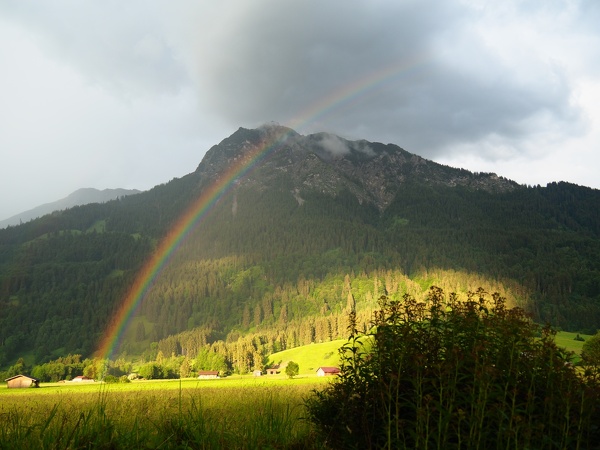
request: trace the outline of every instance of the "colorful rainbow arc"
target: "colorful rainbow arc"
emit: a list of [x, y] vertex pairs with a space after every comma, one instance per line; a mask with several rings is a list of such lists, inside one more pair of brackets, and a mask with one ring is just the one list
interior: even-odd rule
[[138, 307], [155, 280], [179, 247], [196, 225], [212, 208], [223, 195], [234, 185], [236, 181], [245, 176], [258, 162], [266, 157], [279, 143], [284, 141], [289, 133], [285, 132], [250, 150], [245, 156], [233, 164], [194, 201], [162, 240], [157, 248], [138, 274], [135, 281], [111, 322], [95, 354], [102, 358], [111, 358], [116, 351]]
[[[117, 351], [133, 316], [153, 283], [176, 251], [189, 234], [215, 204], [235, 183], [255, 167], [258, 161], [262, 160], [280, 143], [288, 137], [286, 132], [251, 150], [249, 154], [232, 165], [209, 187], [195, 200], [167, 234], [137, 276], [127, 295], [109, 325], [95, 353], [99, 358], [111, 359]], [[423, 60], [416, 59], [404, 64], [390, 66], [346, 86], [308, 108], [291, 121], [292, 128], [301, 128], [315, 121], [330, 111], [372, 90], [397, 76], [421, 65]]]

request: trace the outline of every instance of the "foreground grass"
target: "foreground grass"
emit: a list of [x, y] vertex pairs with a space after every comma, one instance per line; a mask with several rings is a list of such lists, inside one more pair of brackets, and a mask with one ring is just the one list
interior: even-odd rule
[[89, 384], [80, 386], [47, 384], [38, 389], [4, 390], [0, 393], [0, 449], [53, 449], [57, 448], [138, 449], [202, 448], [206, 449], [323, 448], [305, 417], [304, 400], [311, 390], [323, 384], [323, 380], [309, 377], [291, 380], [239, 377], [225, 380], [188, 380], [163, 382], [142, 382], [120, 385]]

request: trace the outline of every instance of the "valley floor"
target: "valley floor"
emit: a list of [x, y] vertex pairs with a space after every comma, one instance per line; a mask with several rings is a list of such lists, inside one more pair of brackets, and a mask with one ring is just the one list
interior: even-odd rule
[[125, 449], [140, 448], [236, 448], [244, 449], [273, 448], [323, 448], [316, 438], [310, 424], [305, 420], [304, 399], [313, 390], [323, 386], [328, 380], [306, 376], [290, 379], [279, 376], [271, 377], [236, 376], [218, 380], [205, 380], [141, 381], [124, 384], [91, 383], [77, 386], [60, 383], [42, 384], [39, 389], [0, 389], [0, 416], [4, 422], [0, 432], [0, 448], [20, 449], [41, 448], [85, 448], [89, 447]]

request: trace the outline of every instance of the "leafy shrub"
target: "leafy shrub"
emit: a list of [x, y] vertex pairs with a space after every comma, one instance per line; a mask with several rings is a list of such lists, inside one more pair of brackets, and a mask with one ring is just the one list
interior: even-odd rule
[[114, 384], [119, 382], [119, 380], [116, 376], [112, 375], [106, 375], [103, 380], [106, 383], [110, 384]]
[[598, 406], [599, 390], [597, 371], [578, 372], [570, 362], [571, 354], [557, 347], [554, 341], [555, 332], [548, 327], [542, 328], [531, 321], [522, 309], [505, 307], [504, 299], [498, 293], [489, 297], [482, 289], [467, 295], [466, 301], [460, 301], [454, 292], [447, 299], [441, 288], [431, 287], [426, 302], [418, 302], [408, 294], [400, 301], [390, 301], [384, 295], [380, 300], [380, 310], [375, 312], [372, 331], [366, 334], [357, 332], [354, 311], [350, 315], [350, 339], [340, 350], [342, 363], [340, 378], [321, 391], [315, 391], [306, 403], [309, 417], [331, 448], [537, 448], [591, 448], [590, 443], [600, 442]]
[[598, 332], [584, 343], [582, 349], [582, 354], [581, 354], [583, 362], [586, 364], [598, 366], [600, 365], [600, 332]]

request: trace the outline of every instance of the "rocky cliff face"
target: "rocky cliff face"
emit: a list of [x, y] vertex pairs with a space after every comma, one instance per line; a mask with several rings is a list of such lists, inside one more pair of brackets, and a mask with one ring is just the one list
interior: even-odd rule
[[520, 187], [517, 183], [491, 173], [475, 173], [442, 165], [408, 152], [396, 145], [364, 141], [350, 141], [329, 133], [321, 133], [303, 136], [288, 128], [273, 124], [269, 124], [254, 130], [241, 128], [220, 143], [209, 150], [196, 172], [205, 181], [212, 180], [234, 163], [254, 165], [252, 172], [245, 177], [240, 183], [257, 187], [270, 186], [275, 178], [281, 178], [289, 187], [289, 191], [300, 203], [303, 191], [310, 190], [333, 196], [344, 190], [352, 193], [360, 203], [371, 202], [382, 212], [401, 191], [404, 184], [409, 182], [427, 185], [461, 186], [491, 192], [506, 192]]

